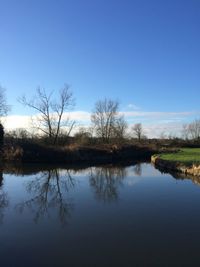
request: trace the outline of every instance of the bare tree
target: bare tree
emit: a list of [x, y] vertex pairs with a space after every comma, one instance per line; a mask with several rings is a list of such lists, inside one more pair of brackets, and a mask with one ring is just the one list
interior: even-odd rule
[[197, 119], [192, 122], [188, 124], [184, 124], [182, 130], [182, 135], [184, 139], [186, 139], [199, 140], [200, 138], [200, 119]]
[[195, 120], [188, 125], [188, 130], [190, 137], [194, 140], [199, 140], [200, 138], [200, 119], [197, 119]]
[[[53, 110], [56, 114], [55, 128], [55, 132], [54, 145], [57, 141], [57, 139], [60, 132], [60, 128], [62, 127], [62, 121], [63, 113], [67, 110], [74, 105], [74, 101], [72, 92], [70, 91], [69, 90], [69, 86], [65, 85], [65, 86], [60, 92], [60, 96], [59, 94], [60, 99], [58, 103], [56, 103], [52, 104], [52, 108]], [[69, 135], [70, 134], [75, 122], [76, 121], [74, 121], [70, 123], [69, 129], [67, 135]], [[65, 125], [69, 123], [69, 116], [65, 121]]]
[[143, 132], [143, 128], [141, 123], [139, 123], [135, 124], [132, 128], [132, 132], [133, 130], [134, 136], [136, 136], [140, 142], [140, 140], [141, 140], [144, 134]]
[[4, 116], [7, 115], [8, 111], [10, 110], [10, 106], [8, 105], [7, 104], [5, 93], [5, 89], [1, 86], [0, 87], [0, 116]]
[[31, 108], [35, 110], [39, 114], [33, 118], [33, 124], [35, 128], [44, 134], [48, 136], [50, 140], [52, 140], [54, 144], [56, 144], [62, 127], [66, 127], [68, 128], [67, 132], [67, 136], [70, 134], [75, 122], [70, 120], [69, 116], [64, 116], [65, 112], [70, 110], [74, 105], [74, 101], [72, 92], [70, 90], [68, 85], [65, 85], [59, 92], [59, 100], [52, 100], [53, 96], [53, 92], [47, 94], [46, 90], [41, 88], [37, 88], [35, 97], [28, 99], [24, 96], [19, 99], [20, 103]]
[[114, 134], [115, 138], [116, 138], [120, 140], [124, 139], [125, 135], [126, 137], [126, 133], [128, 126], [127, 121], [126, 123], [124, 116], [120, 116], [116, 121], [116, 124], [114, 128]]
[[[10, 110], [10, 106], [8, 105], [7, 104], [7, 103], [5, 95], [5, 90], [4, 88], [0, 86], [0, 118], [2, 118], [2, 117], [7, 115], [8, 111]], [[1, 122], [1, 119], [0, 122], [0, 156], [3, 148], [4, 138], [4, 128]]]
[[[101, 101], [96, 102], [94, 111], [93, 112], [91, 116], [91, 120], [96, 134], [96, 136], [101, 138], [103, 142], [109, 143], [110, 139], [116, 135], [117, 129], [124, 133], [125, 127], [125, 123], [123, 118], [119, 113], [119, 103], [116, 101], [111, 100], [106, 98], [103, 100], [99, 100]], [[123, 120], [123, 124], [122, 126], [122, 122]], [[121, 128], [118, 127], [120, 126]]]
[[190, 137], [189, 136], [188, 124], [183, 124], [182, 129], [182, 138], [186, 140]]

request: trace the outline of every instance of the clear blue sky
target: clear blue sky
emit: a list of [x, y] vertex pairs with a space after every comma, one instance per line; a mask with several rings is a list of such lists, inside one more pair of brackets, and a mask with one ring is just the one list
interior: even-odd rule
[[76, 98], [76, 110], [91, 111], [96, 100], [106, 97], [120, 100], [121, 108], [125, 110], [130, 103], [138, 106], [144, 111], [174, 112], [191, 111], [199, 111], [200, 71], [200, 0], [194, 0], [68, 0], [12, 0], [0, 0], [0, 84], [7, 89], [7, 100], [13, 106], [12, 114], [21, 114], [26, 112], [15, 99], [26, 92], [30, 96], [38, 85], [50, 90], [59, 89], [65, 82], [70, 84]]

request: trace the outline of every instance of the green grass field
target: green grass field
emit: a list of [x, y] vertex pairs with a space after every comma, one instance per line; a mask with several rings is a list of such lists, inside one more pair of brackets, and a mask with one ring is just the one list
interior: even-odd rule
[[160, 155], [160, 158], [164, 160], [167, 160], [176, 162], [186, 164], [184, 165], [200, 164], [200, 148], [181, 148], [179, 152], [175, 153], [168, 153]]

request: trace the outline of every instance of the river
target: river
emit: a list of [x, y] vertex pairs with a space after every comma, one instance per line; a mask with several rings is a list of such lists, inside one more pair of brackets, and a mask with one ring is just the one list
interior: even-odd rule
[[170, 266], [200, 266], [200, 255], [199, 251], [200, 239], [200, 188], [198, 179], [188, 179], [161, 172], [149, 163], [139, 163], [128, 166], [111, 166], [113, 165], [84, 168], [69, 169], [71, 168], [30, 165], [18, 167], [8, 166], [2, 170], [0, 181], [0, 266], [4, 267], [57, 266]]

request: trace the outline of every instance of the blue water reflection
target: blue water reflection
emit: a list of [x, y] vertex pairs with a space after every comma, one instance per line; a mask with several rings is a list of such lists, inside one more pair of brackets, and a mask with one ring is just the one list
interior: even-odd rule
[[0, 233], [1, 247], [0, 252], [1, 266], [115, 266], [198, 266], [200, 262], [199, 248], [200, 238], [200, 195], [199, 178], [178, 176], [173, 174], [162, 173], [148, 163], [138, 163], [127, 167], [110, 165], [77, 169], [72, 169], [60, 167], [38, 166], [23, 166], [19, 167], [7, 166], [1, 174], [0, 185]]

